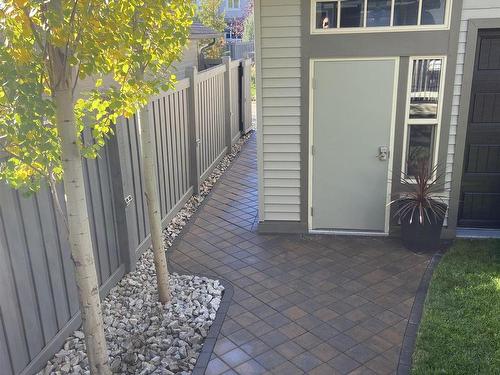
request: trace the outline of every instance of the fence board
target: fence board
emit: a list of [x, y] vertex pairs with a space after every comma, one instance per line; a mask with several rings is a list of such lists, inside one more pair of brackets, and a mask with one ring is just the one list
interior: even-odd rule
[[232, 59], [240, 59], [249, 57], [253, 54], [255, 49], [254, 43], [253, 41], [250, 41], [246, 42], [237, 42], [229, 43], [227, 44], [230, 55]]
[[63, 267], [62, 260], [61, 247], [58, 238], [57, 227], [53, 217], [52, 199], [48, 190], [44, 187], [36, 197], [39, 213], [42, 217], [40, 219], [40, 224], [42, 231], [49, 276], [51, 281], [51, 287], [53, 296], [54, 304], [57, 308], [55, 310], [57, 321], [58, 330], [62, 328], [66, 322], [70, 319], [71, 315], [68, 299], [67, 290], [65, 286], [66, 282]]
[[171, 209], [172, 205], [172, 200], [171, 193], [172, 187], [169, 174], [164, 172], [170, 169], [169, 164], [171, 159], [169, 153], [167, 145], [167, 130], [164, 125], [166, 121], [166, 101], [164, 96], [159, 101], [159, 110], [158, 123], [160, 139], [158, 141], [158, 146], [161, 151], [156, 157], [163, 159], [162, 164], [162, 169], [161, 173], [162, 179], [164, 183], [164, 195], [165, 199], [164, 204], [165, 208], [164, 209], [165, 215]]
[[216, 163], [225, 152], [225, 113], [224, 115], [225, 107], [220, 107], [219, 102], [225, 96], [224, 83], [224, 75], [226, 71], [226, 65], [221, 65], [198, 74], [198, 80], [199, 94], [197, 97], [198, 114], [197, 123], [199, 130], [200, 143], [199, 148], [200, 155], [199, 170], [201, 181], [210, 173]]
[[175, 187], [174, 174], [169, 172], [173, 170], [174, 165], [173, 158], [173, 153], [171, 145], [171, 141], [172, 137], [171, 132], [171, 127], [166, 124], [171, 124], [172, 120], [172, 115], [171, 96], [166, 96], [164, 99], [165, 109], [166, 111], [164, 120], [161, 126], [165, 129], [165, 148], [167, 152], [168, 158], [168, 167], [165, 172], [168, 176], [169, 184], [169, 201], [168, 212], [175, 204]]
[[39, 208], [35, 197], [30, 199], [19, 199], [19, 206], [22, 213], [23, 234], [29, 259], [29, 271], [32, 277], [34, 287], [41, 330], [44, 344], [48, 342], [58, 331], [56, 314], [50, 279], [50, 275], [47, 263], [47, 256], [42, 235], [41, 223], [39, 219]]
[[114, 203], [112, 177], [110, 161], [110, 156], [107, 148], [102, 149], [103, 158], [98, 158], [97, 160], [99, 175], [99, 183], [101, 187], [101, 199], [103, 203], [101, 208], [104, 218], [105, 228], [104, 228], [107, 241], [107, 249], [109, 268], [109, 277], [118, 269], [121, 264], [120, 253], [120, 247], [118, 239], [118, 233], [115, 220], [116, 214], [116, 208]]
[[172, 107], [173, 107], [171, 121], [170, 126], [166, 125], [171, 129], [171, 144], [173, 156], [173, 163], [174, 167], [173, 172], [175, 177], [174, 180], [175, 198], [175, 202], [179, 201], [181, 197], [181, 189], [179, 184], [178, 151], [177, 146], [178, 136], [176, 130], [179, 122], [178, 115], [178, 107], [177, 98], [178, 94], [177, 93], [170, 95]]
[[[131, 201], [125, 201], [126, 223], [126, 231], [128, 235], [128, 244], [130, 248], [136, 248], [133, 246], [138, 246], [140, 242], [139, 237], [139, 222], [138, 224], [139, 217], [137, 207], [134, 201], [135, 193], [134, 181], [132, 175], [132, 164], [129, 133], [129, 120], [125, 119], [120, 119], [116, 126], [117, 149], [115, 150], [116, 154], [115, 157], [119, 163], [121, 172], [121, 181], [117, 181], [116, 184], [122, 186], [123, 190], [123, 199], [131, 199]], [[134, 252], [128, 251], [128, 256], [131, 262], [134, 262]]]
[[104, 226], [104, 218], [97, 212], [96, 214], [95, 210], [98, 210], [97, 201], [99, 198], [97, 189], [92, 185], [91, 181], [95, 181], [96, 177], [95, 163], [88, 160], [84, 160], [84, 176], [86, 185], [90, 187], [87, 198], [87, 209], [89, 214], [90, 226], [90, 232], [91, 232], [95, 261], [98, 266], [97, 272], [100, 285], [107, 277], [107, 267], [105, 254], [102, 254], [102, 248], [105, 246], [102, 232], [98, 232], [97, 228]]
[[240, 73], [240, 65], [241, 61], [238, 60], [230, 63], [230, 76], [231, 89], [230, 93], [231, 97], [231, 144], [234, 144], [241, 135], [240, 130], [241, 114], [240, 107], [240, 103], [239, 99], [240, 95], [241, 80]]
[[249, 59], [247, 59], [242, 62], [243, 75], [241, 79], [241, 87], [242, 92], [241, 94], [240, 101], [242, 108], [242, 129], [241, 129], [244, 134], [251, 130], [252, 124], [252, 109], [251, 86], [251, 77], [252, 61]]
[[0, 205], [0, 221], [2, 232], [0, 247], [2, 259], [0, 263], [0, 279], [1, 283], [0, 292], [0, 309], [2, 316], [2, 324], [4, 332], [0, 346], [9, 348], [10, 365], [13, 369], [15, 373], [19, 373], [26, 366], [29, 361], [29, 352], [24, 325], [20, 311], [20, 302], [16, 287], [12, 273], [13, 268], [10, 253], [7, 248], [8, 244], [6, 242], [7, 235], [6, 228], [4, 211]]
[[181, 144], [182, 156], [181, 154], [182, 165], [183, 191], [187, 191], [189, 188], [189, 156], [187, 138], [187, 131], [188, 127], [187, 120], [187, 103], [186, 90], [181, 90], [181, 96], [182, 102], [181, 107], [182, 109], [181, 114], [180, 134], [181, 132]]
[[161, 147], [162, 137], [162, 129], [160, 125], [159, 116], [160, 118], [159, 104], [161, 99], [155, 99], [152, 103], [152, 116], [154, 132], [153, 131], [154, 136], [156, 164], [157, 170], [156, 174], [157, 176], [159, 188], [159, 200], [161, 216], [163, 216], [167, 211], [167, 206], [165, 198], [165, 181], [163, 171], [164, 167], [163, 163], [164, 159], [163, 154], [163, 148]]
[[[6, 373], [13, 373], [11, 357], [7, 345], [0, 345], [0, 362], [2, 365], [3, 371], [6, 371]], [[7, 341], [5, 331], [5, 326], [2, 314], [0, 310], [0, 343], [6, 343]]]
[[145, 211], [143, 205], [143, 200], [142, 198], [144, 194], [142, 179], [142, 167], [140, 161], [140, 148], [139, 141], [137, 137], [137, 117], [135, 116], [127, 122], [130, 150], [131, 174], [134, 188], [133, 203], [136, 209], [138, 228], [138, 244], [142, 243], [146, 236], [146, 224]]
[[8, 240], [6, 246], [10, 257], [11, 267], [14, 271], [11, 275], [14, 281], [20, 307], [20, 313], [23, 322], [30, 358], [34, 357], [43, 347], [43, 335], [39, 319], [36, 292], [32, 277], [32, 270], [30, 266], [27, 251], [23, 230], [22, 214], [19, 205], [19, 196], [17, 192], [11, 192], [9, 199], [2, 200], [2, 205], [10, 216], [4, 218], [4, 223]]

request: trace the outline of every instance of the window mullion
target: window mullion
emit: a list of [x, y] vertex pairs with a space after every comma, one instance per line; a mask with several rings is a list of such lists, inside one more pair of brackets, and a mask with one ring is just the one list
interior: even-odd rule
[[364, 6], [363, 23], [363, 27], [366, 28], [367, 26], [367, 21], [368, 5], [368, 0], [364, 0]]
[[417, 25], [421, 25], [422, 14], [423, 4], [423, 0], [419, 0], [419, 5], [418, 14]]
[[341, 24], [340, 20], [341, 16], [341, 1], [337, 1], [337, 28], [339, 29]]
[[395, 5], [395, 0], [392, 0], [391, 3], [391, 11], [390, 22], [390, 26], [393, 27], [394, 25], [394, 21]]

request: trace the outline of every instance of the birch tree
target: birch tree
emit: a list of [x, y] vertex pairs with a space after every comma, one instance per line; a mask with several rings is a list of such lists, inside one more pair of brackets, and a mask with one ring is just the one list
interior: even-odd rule
[[[172, 89], [176, 77], [170, 74], [170, 67], [175, 60], [182, 52], [182, 48], [187, 42], [185, 30], [175, 30], [172, 24], [176, 20], [170, 18], [171, 12], [157, 12], [157, 0], [143, 0], [141, 6], [135, 7], [132, 21], [128, 26], [127, 33], [134, 36], [118, 50], [124, 56], [120, 58], [130, 67], [125, 75], [117, 72], [116, 77], [122, 80], [124, 88], [130, 86], [130, 91], [142, 93], [142, 107], [139, 112], [138, 120], [139, 120], [142, 160], [145, 182], [145, 191], [147, 204], [159, 297], [160, 302], [165, 303], [170, 300], [169, 275], [162, 234], [160, 205], [155, 172], [155, 160], [153, 138], [151, 132], [150, 116], [148, 103], [151, 95], [157, 92], [158, 88], [165, 90]], [[194, 7], [190, 7], [190, 15], [194, 17]], [[172, 43], [172, 33], [176, 42]]]
[[[5, 0], [0, 2], [0, 124], [0, 178], [26, 194], [35, 193], [43, 183], [49, 183], [54, 194], [56, 182], [63, 181], [66, 201], [66, 220], [90, 369], [92, 374], [109, 374], [108, 356], [102, 320], [98, 281], [93, 254], [83, 175], [82, 158], [95, 158], [113, 132], [113, 125], [119, 116], [130, 117], [146, 104], [149, 97], [159, 90], [171, 88], [175, 78], [164, 69], [181, 55], [189, 30], [193, 11], [190, 2], [182, 0]], [[103, 78], [96, 78], [94, 88], [86, 93], [74, 92], [79, 80], [89, 77], [113, 77], [111, 85], [102, 86]], [[134, 74], [141, 67], [147, 68], [149, 63], [153, 66], [154, 79]], [[156, 44], [163, 46], [157, 51], [163, 56], [145, 61], [146, 53], [155, 53]], [[93, 142], [85, 144], [81, 135], [88, 127], [91, 131]], [[145, 47], [138, 60], [133, 54], [137, 52], [138, 38]], [[154, 28], [161, 29], [154, 33], [148, 32]], [[62, 212], [55, 193], [56, 204]], [[162, 37], [161, 41], [152, 39]]]

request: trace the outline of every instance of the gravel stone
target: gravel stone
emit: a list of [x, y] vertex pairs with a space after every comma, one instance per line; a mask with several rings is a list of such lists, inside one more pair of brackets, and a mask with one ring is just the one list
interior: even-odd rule
[[[110, 367], [113, 373], [122, 374], [138, 374], [189, 375], [193, 370], [205, 339], [216, 315], [224, 289], [218, 280], [214, 280], [204, 277], [172, 273], [170, 277], [171, 301], [164, 305], [158, 302], [153, 254], [150, 248], [138, 261], [136, 271], [127, 274], [110, 292], [102, 302], [103, 318], [110, 359]], [[233, 146], [230, 154], [226, 155], [200, 188], [200, 195], [192, 197], [172, 220], [163, 232], [165, 249], [169, 248], [209, 193], [217, 181], [227, 169], [251, 135], [247, 133]], [[84, 333], [78, 329], [65, 342], [61, 349], [38, 375], [59, 374], [90, 374], [85, 348]]]

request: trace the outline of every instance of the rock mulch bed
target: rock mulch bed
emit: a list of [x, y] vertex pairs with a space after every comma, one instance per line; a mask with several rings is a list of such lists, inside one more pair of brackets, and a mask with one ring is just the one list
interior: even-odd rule
[[[224, 288], [217, 280], [196, 276], [171, 274], [170, 284], [172, 295], [172, 301], [165, 305], [158, 304], [155, 273], [152, 251], [148, 249], [138, 261], [136, 271], [127, 274], [111, 291], [102, 303], [104, 324], [110, 359], [110, 367], [114, 373], [129, 374], [176, 374], [189, 375], [193, 369], [209, 329], [216, 317]], [[250, 136], [246, 135], [234, 145], [230, 154], [226, 155], [200, 189], [200, 195], [192, 197], [173, 219], [164, 232], [165, 248], [168, 249], [224, 172], [230, 165]], [[90, 374], [85, 350], [84, 333], [76, 330], [73, 335], [67, 339], [63, 347], [39, 374]]]

